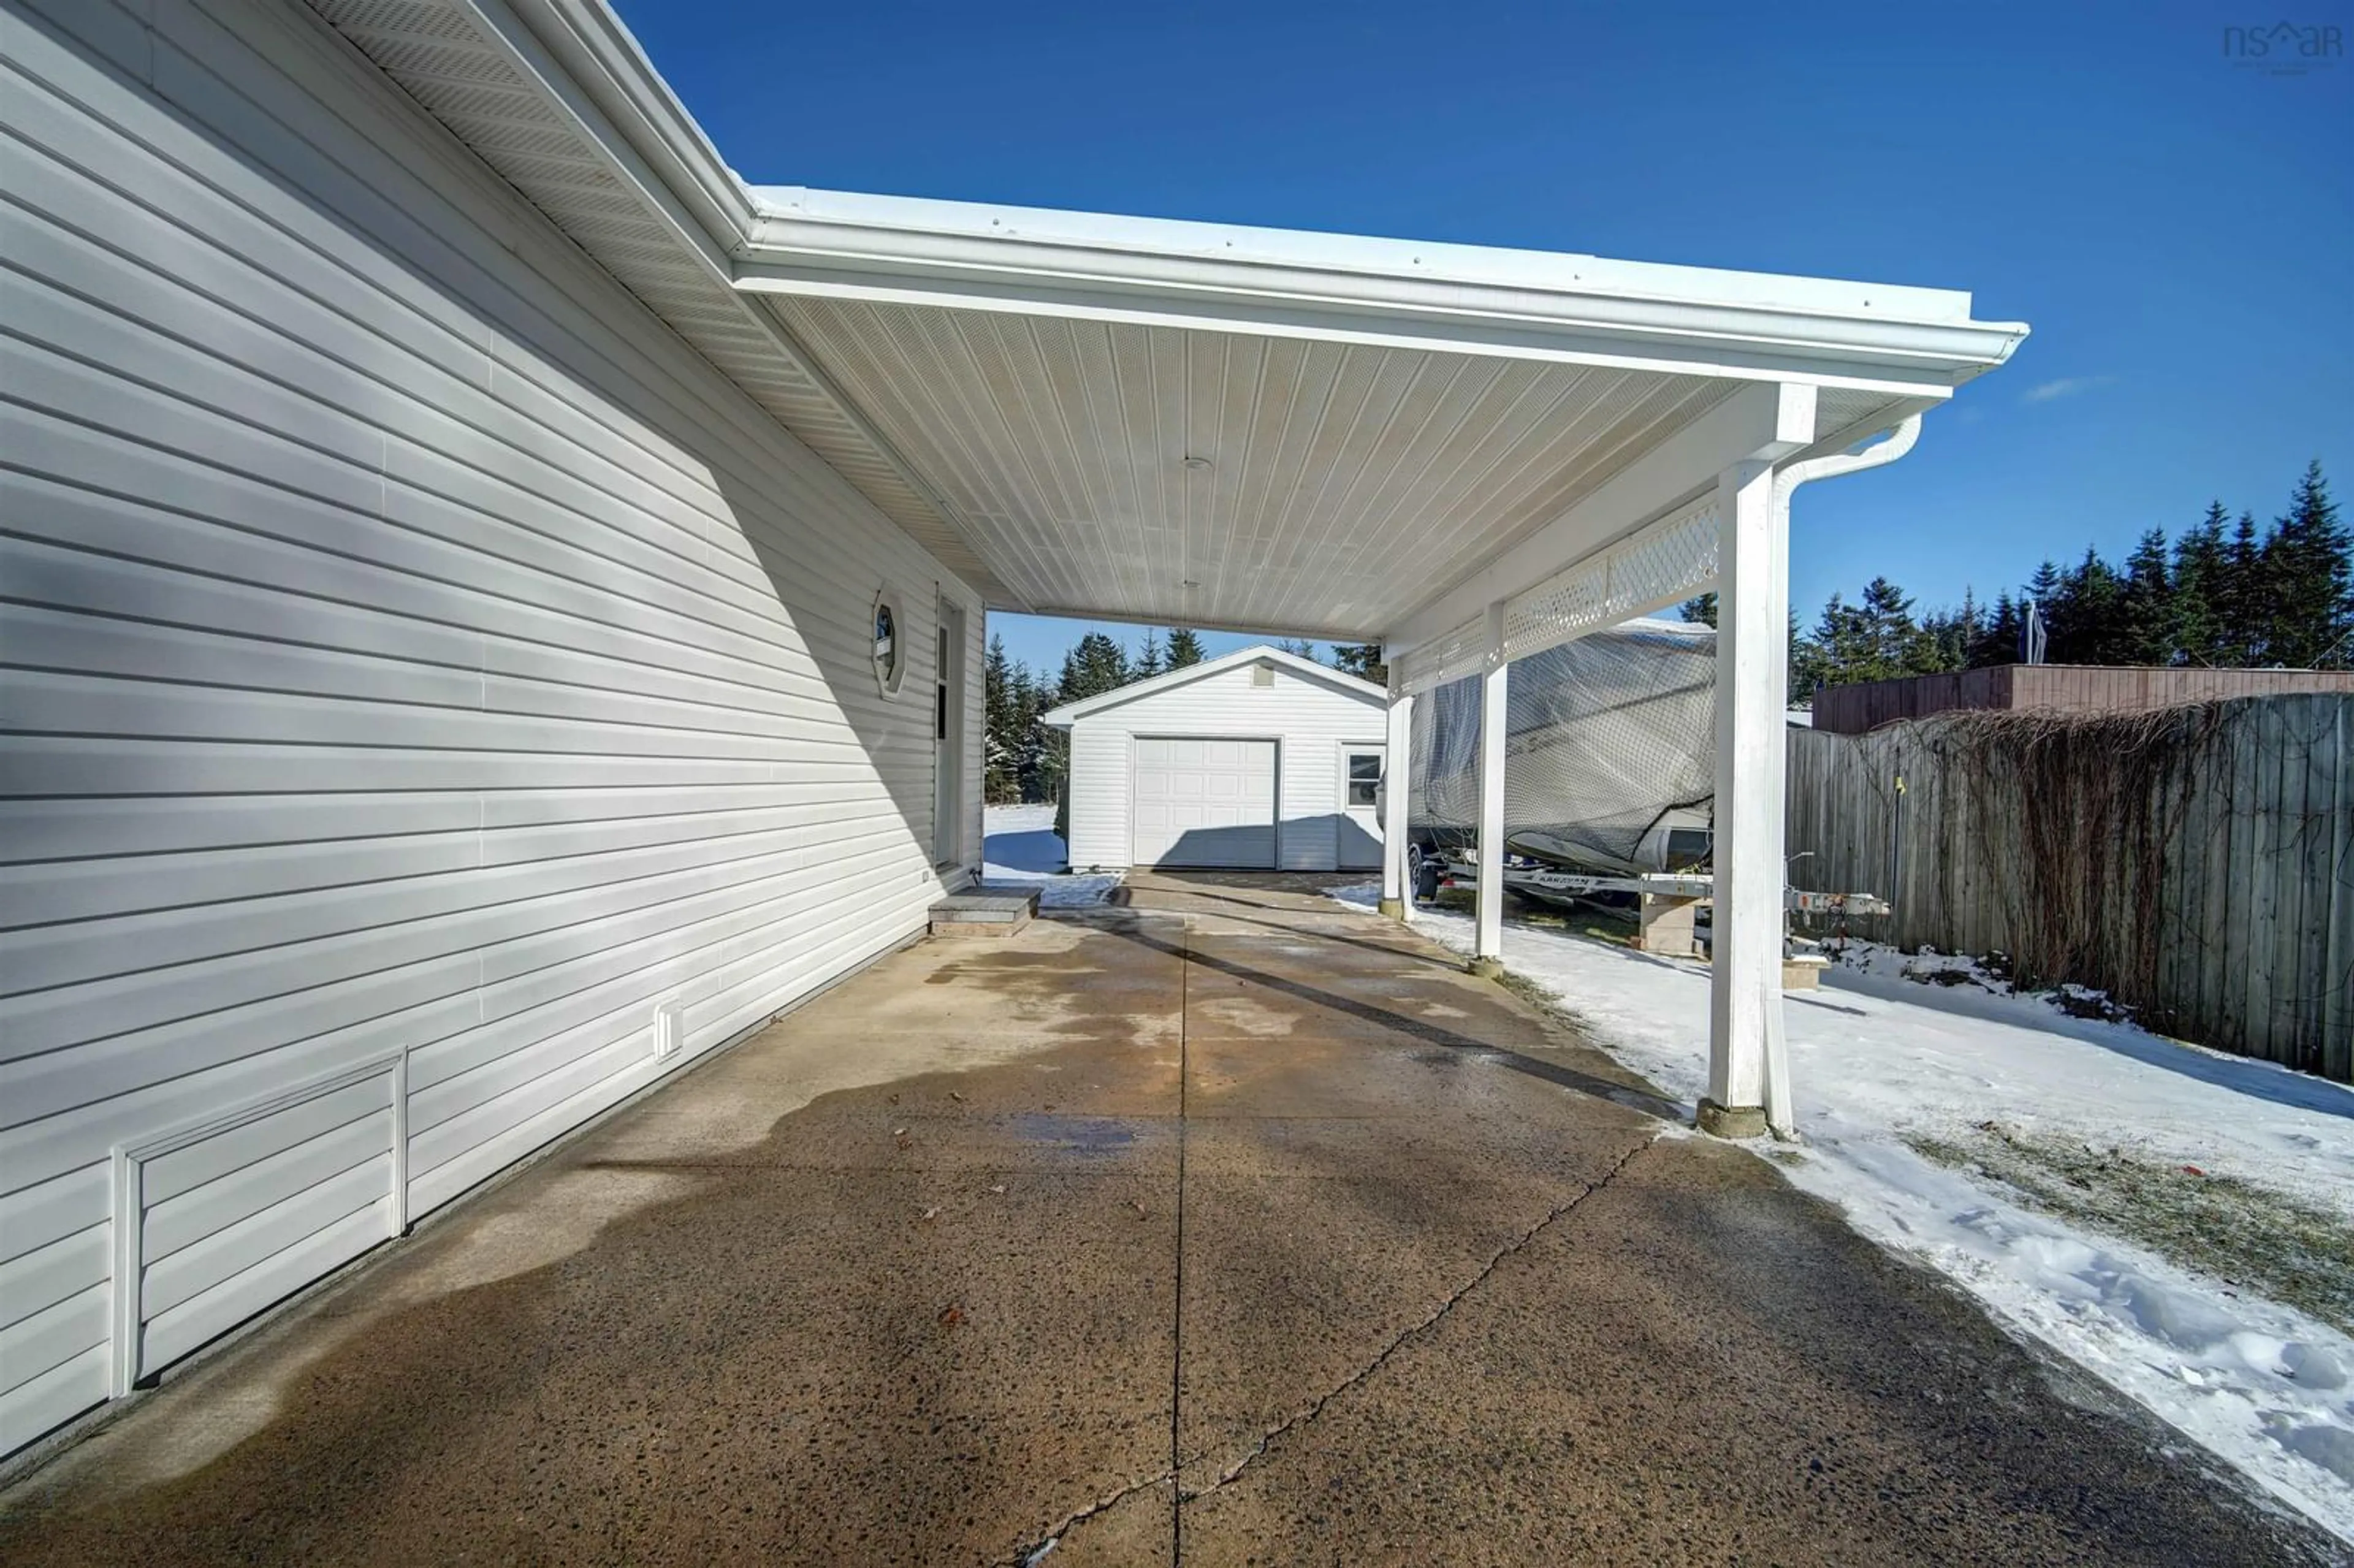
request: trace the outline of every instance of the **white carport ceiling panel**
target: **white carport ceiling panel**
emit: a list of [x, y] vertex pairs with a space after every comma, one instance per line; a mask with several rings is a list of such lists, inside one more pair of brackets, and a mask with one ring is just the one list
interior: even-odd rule
[[794, 337], [960, 521], [991, 573], [1032, 605], [1177, 623], [1270, 628], [1351, 636], [1375, 634], [1452, 579], [1558, 514], [1670, 429], [1729, 393], [1734, 383], [1688, 376], [1159, 326], [774, 295], [769, 302]]

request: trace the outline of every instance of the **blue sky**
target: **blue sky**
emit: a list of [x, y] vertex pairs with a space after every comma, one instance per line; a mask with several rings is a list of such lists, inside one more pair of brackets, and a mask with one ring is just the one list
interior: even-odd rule
[[[2271, 517], [2308, 459], [2320, 458], [2342, 499], [2354, 500], [2354, 57], [2299, 77], [2234, 68], [2222, 50], [2226, 25], [2269, 19], [2232, 5], [1434, 6], [1387, 0], [1318, 5], [891, 5], [837, 6], [620, 0], [620, 12], [733, 165], [756, 181], [1481, 243], [1973, 290], [1979, 319], [2029, 321], [2035, 332], [2012, 362], [1930, 417], [1919, 449], [1893, 467], [1802, 491], [1793, 522], [1793, 595], [1802, 615], [1884, 573], [1928, 605], [2017, 585], [2043, 556], [2122, 555], [2143, 528], [2190, 524], [2211, 498]], [[994, 617], [1016, 658], [1055, 664], [1079, 623]], [[2287, 0], [2286, 16], [2354, 34], [2354, 0]]]

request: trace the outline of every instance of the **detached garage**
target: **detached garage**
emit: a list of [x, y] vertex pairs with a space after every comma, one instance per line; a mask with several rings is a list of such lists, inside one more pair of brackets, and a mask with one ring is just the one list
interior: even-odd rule
[[1233, 868], [1299, 870], [1377, 869], [1380, 864], [1379, 793], [1384, 772], [1384, 691], [1373, 684], [1271, 647], [1261, 645], [1052, 710], [1044, 722], [1070, 732], [1069, 857], [1074, 867]]

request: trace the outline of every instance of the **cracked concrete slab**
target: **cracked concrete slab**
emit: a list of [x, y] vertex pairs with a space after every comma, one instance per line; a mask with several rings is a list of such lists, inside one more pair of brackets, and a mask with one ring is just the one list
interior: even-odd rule
[[1127, 907], [1036, 921], [1015, 938], [916, 945], [604, 1123], [178, 1379], [0, 1498], [0, 1561], [82, 1563], [1277, 1563], [2330, 1561], [2326, 1542], [2271, 1512], [2132, 1413], [2099, 1413], [1936, 1279], [1891, 1261], [1745, 1152], [1664, 1131], [1666, 1105], [1576, 1036], [1394, 926], [1337, 909], [1310, 878], [1135, 877]]

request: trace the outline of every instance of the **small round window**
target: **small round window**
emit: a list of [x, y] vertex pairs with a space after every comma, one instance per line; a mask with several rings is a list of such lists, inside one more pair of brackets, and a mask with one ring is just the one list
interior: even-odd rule
[[879, 687], [885, 695], [896, 695], [900, 689], [905, 665], [905, 635], [896, 602], [887, 590], [875, 598], [873, 618], [872, 662]]

